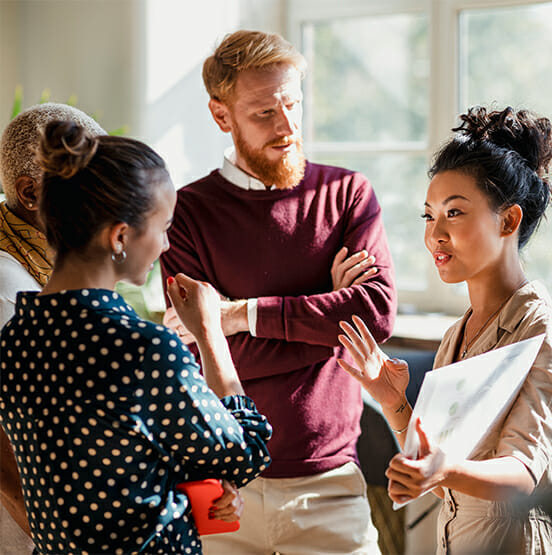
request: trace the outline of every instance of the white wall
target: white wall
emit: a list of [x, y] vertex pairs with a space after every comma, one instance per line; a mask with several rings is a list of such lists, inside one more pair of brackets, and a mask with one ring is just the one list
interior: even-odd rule
[[226, 33], [242, 28], [259, 29], [283, 33], [285, 0], [0, 0], [0, 129], [4, 128], [9, 120], [16, 85], [23, 85], [25, 108], [37, 102], [43, 89], [51, 89], [51, 101], [66, 102], [72, 94], [77, 96], [77, 106], [90, 114], [97, 115], [100, 122], [108, 131], [128, 124], [128, 134], [149, 143], [165, 157], [175, 183], [182, 184], [201, 176], [220, 164], [223, 149], [229, 142], [212, 121], [207, 108], [207, 97], [201, 81], [201, 64]]
[[[77, 95], [77, 106], [96, 117], [108, 130], [124, 124], [134, 125], [136, 121], [135, 107], [136, 97], [132, 88], [132, 76], [134, 68], [135, 35], [135, 2], [127, 1], [19, 0], [0, 1], [2, 32], [0, 39], [0, 48], [2, 64], [2, 73], [0, 122], [3, 129], [9, 118], [15, 86], [20, 83], [24, 89], [24, 107], [37, 103], [44, 88], [50, 89], [53, 101], [66, 102], [71, 95]], [[7, 67], [7, 78], [4, 78], [3, 67]], [[4, 35], [4, 29], [9, 29], [8, 36]]]

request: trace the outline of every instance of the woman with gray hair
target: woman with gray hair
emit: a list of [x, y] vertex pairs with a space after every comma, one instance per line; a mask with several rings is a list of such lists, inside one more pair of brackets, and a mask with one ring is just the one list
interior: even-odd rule
[[10, 122], [3, 133], [0, 145], [0, 177], [6, 200], [0, 204], [0, 297], [0, 328], [13, 316], [16, 293], [21, 290], [37, 290], [46, 284], [52, 270], [52, 253], [48, 250], [38, 215], [38, 195], [41, 185], [41, 171], [34, 157], [38, 144], [40, 130], [53, 120], [69, 120], [79, 124], [95, 135], [106, 135], [105, 131], [90, 117], [80, 110], [64, 104], [44, 103], [27, 109]]
[[[4, 130], [0, 144], [0, 177], [6, 200], [0, 203], [0, 329], [14, 314], [16, 293], [22, 290], [40, 290], [46, 283], [52, 271], [53, 257], [47, 246], [42, 226], [38, 217], [38, 196], [40, 191], [42, 171], [35, 159], [35, 152], [39, 144], [40, 132], [49, 122], [59, 120], [70, 120], [84, 127], [93, 135], [106, 135], [105, 131], [90, 117], [80, 110], [64, 104], [44, 103], [25, 110], [12, 120]], [[0, 555], [11, 553], [22, 555], [30, 554], [34, 548], [29, 537], [30, 531], [23, 503], [19, 476], [11, 445], [0, 426], [0, 538]]]

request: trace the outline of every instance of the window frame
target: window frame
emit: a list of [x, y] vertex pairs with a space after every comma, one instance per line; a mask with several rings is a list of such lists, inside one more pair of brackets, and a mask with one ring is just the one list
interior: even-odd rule
[[[450, 130], [457, 121], [459, 100], [460, 65], [459, 56], [459, 20], [462, 10], [498, 8], [544, 4], [551, 0], [387, 0], [384, 4], [377, 0], [288, 0], [287, 21], [287, 35], [291, 42], [303, 50], [303, 29], [306, 24], [345, 18], [426, 12], [429, 18], [429, 69], [428, 125], [427, 142], [387, 144], [367, 143], [317, 143], [312, 141], [310, 115], [306, 104], [304, 112], [305, 150], [308, 154], [325, 152], [338, 153], [343, 151], [372, 154], [407, 153], [425, 153], [428, 166], [432, 155], [450, 134]], [[415, 307], [417, 312], [440, 312], [457, 315], [464, 312], [468, 303], [465, 286], [452, 287], [442, 282], [427, 253], [419, 253], [429, 258], [426, 267], [426, 289], [421, 291], [399, 290], [399, 308]], [[305, 98], [308, 99], [310, 84], [307, 71], [305, 82]], [[420, 233], [424, 230], [421, 224]]]

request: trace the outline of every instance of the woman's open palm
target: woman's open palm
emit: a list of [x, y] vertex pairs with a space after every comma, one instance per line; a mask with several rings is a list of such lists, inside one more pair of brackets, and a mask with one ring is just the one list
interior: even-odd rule
[[389, 406], [395, 406], [399, 400], [403, 399], [409, 380], [408, 366], [406, 362], [388, 358], [386, 354], [380, 349], [364, 322], [357, 316], [353, 316], [354, 327], [346, 322], [341, 322], [340, 325], [346, 335], [339, 335], [339, 340], [352, 356], [355, 366], [342, 359], [338, 361], [341, 367], [361, 383], [364, 388], [382, 407]]

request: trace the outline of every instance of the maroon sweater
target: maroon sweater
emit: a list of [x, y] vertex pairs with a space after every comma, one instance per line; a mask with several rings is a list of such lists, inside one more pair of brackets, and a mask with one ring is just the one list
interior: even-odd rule
[[[181, 271], [195, 278], [210, 282], [220, 293], [234, 299], [258, 297], [257, 338], [243, 332], [227, 339], [246, 394], [254, 400], [260, 412], [267, 416], [275, 431], [269, 447], [274, 462], [263, 476], [274, 478], [303, 476], [325, 471], [355, 460], [362, 408], [360, 385], [338, 366], [336, 358], [348, 356], [338, 342], [339, 322], [356, 314], [365, 319], [377, 341], [382, 342], [391, 335], [396, 307], [393, 266], [383, 226], [380, 207], [369, 183], [363, 175], [339, 168], [307, 163], [305, 177], [297, 187], [289, 190], [245, 190], [228, 182], [217, 171], [179, 190], [174, 222], [168, 235], [172, 248], [161, 256], [163, 278]], [[332, 292], [330, 269], [335, 254], [345, 244], [351, 253], [364, 249], [376, 257], [378, 273], [363, 284]]]

